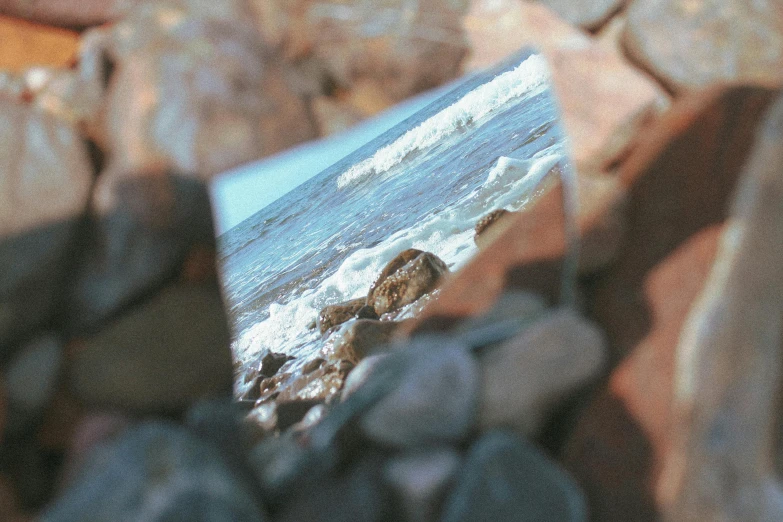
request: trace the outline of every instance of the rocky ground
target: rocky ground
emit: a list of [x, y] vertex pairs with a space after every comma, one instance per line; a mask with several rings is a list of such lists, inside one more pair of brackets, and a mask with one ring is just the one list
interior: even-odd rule
[[[783, 12], [775, 3], [612, 0], [365, 2], [143, 1], [81, 2], [0, 0], [0, 157], [0, 520], [465, 520], [782, 520], [783, 512], [780, 396], [783, 307], [783, 78]], [[205, 182], [224, 169], [342, 127], [463, 72], [490, 65], [527, 44], [540, 48], [550, 64], [574, 165], [521, 212], [489, 217], [478, 225], [480, 253], [455, 275], [429, 253], [403, 252], [361, 301], [325, 310], [314, 328], [343, 330], [334, 359], [308, 362], [302, 387], [283, 379], [287, 357], [270, 353], [249, 377], [250, 396], [234, 401], [230, 337], [215, 268], [215, 243]], [[418, 301], [422, 310], [400, 324], [376, 318]], [[419, 300], [437, 286], [437, 299]]]

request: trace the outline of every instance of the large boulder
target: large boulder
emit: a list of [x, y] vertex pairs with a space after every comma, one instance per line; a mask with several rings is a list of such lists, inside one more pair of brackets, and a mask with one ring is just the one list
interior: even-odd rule
[[368, 306], [372, 306], [378, 315], [397, 310], [415, 301], [435, 288], [439, 282], [441, 277], [449, 271], [445, 263], [434, 254], [413, 249], [408, 249], [389, 262], [371, 288], [368, 294], [367, 301]]
[[777, 2], [748, 2], [741, 0], [692, 2], [686, 0], [631, 1], [627, 14], [627, 24], [623, 41], [628, 54], [632, 59], [672, 90], [679, 92], [720, 83], [730, 82], [769, 87], [777, 87], [783, 84], [783, 12]]

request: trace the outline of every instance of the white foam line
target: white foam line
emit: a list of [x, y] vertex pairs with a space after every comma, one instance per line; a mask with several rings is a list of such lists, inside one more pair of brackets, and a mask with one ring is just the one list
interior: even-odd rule
[[540, 55], [532, 55], [514, 69], [501, 74], [471, 91], [455, 103], [439, 112], [402, 136], [393, 143], [382, 148], [369, 158], [355, 165], [339, 176], [337, 186], [341, 189], [388, 170], [400, 163], [413, 152], [430, 146], [467, 124], [484, 116], [512, 99], [528, 93], [548, 82], [550, 75], [545, 59]]

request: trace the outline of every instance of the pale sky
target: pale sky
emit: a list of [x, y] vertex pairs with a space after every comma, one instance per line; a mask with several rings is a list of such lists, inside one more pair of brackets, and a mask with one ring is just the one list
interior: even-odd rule
[[347, 131], [321, 140], [310, 142], [271, 157], [236, 168], [216, 178], [211, 187], [211, 192], [217, 233], [221, 234], [241, 222], [294, 188], [314, 176], [416, 112], [453, 88], [456, 84], [452, 83], [420, 95], [395, 106]]

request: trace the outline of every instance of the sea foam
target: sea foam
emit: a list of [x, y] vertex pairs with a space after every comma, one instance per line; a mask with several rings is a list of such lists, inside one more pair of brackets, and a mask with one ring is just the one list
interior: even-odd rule
[[380, 149], [372, 156], [350, 168], [338, 177], [337, 185], [340, 189], [353, 185], [373, 176], [387, 171], [400, 163], [413, 152], [431, 146], [457, 130], [483, 117], [512, 99], [547, 87], [550, 75], [545, 59], [541, 55], [533, 54], [512, 70], [501, 74], [471, 91], [456, 102], [404, 134], [392, 143]]
[[[343, 262], [336, 272], [327, 278], [316, 288], [307, 290], [286, 303], [272, 303], [269, 308], [269, 317], [244, 331], [235, 344], [234, 351], [239, 360], [248, 360], [266, 350], [290, 352], [291, 348], [316, 340], [320, 336], [316, 331], [308, 330], [307, 326], [324, 306], [366, 295], [369, 287], [388, 261], [407, 248], [415, 248], [435, 253], [445, 261], [452, 271], [460, 269], [476, 252], [473, 236], [475, 223], [489, 211], [499, 208], [517, 210], [524, 205], [547, 173], [564, 158], [557, 147], [543, 151], [528, 160], [500, 157], [488, 172], [486, 180], [482, 185], [438, 213], [434, 213], [413, 226], [399, 231], [373, 247], [355, 250]], [[291, 353], [297, 357], [304, 354]]]

